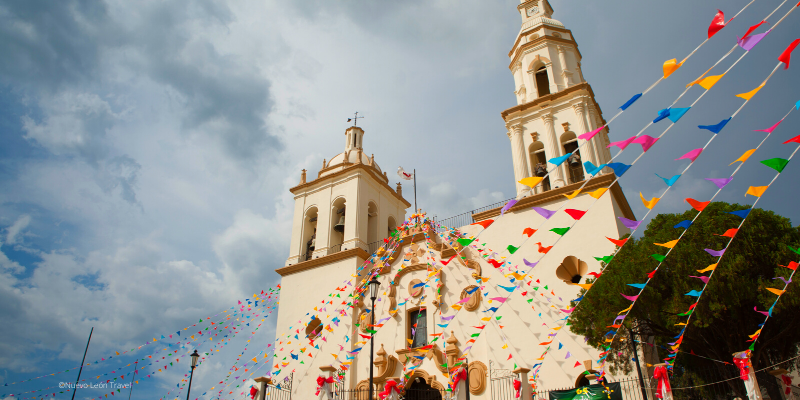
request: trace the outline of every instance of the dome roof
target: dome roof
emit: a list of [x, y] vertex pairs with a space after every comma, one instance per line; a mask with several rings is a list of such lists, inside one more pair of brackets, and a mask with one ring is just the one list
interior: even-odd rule
[[[327, 167], [332, 167], [343, 163], [345, 152], [340, 153], [333, 157], [327, 165]], [[352, 164], [356, 162], [359, 152], [354, 150], [349, 152], [349, 156], [347, 162]], [[370, 157], [366, 156], [362, 151], [361, 154], [361, 164], [370, 164]], [[383, 172], [380, 168], [377, 163], [371, 164], [380, 171]]]

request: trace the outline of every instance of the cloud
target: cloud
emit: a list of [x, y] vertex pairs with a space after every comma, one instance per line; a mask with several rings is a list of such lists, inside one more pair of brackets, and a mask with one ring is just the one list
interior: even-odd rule
[[26, 214], [20, 216], [11, 226], [7, 228], [7, 231], [5, 243], [8, 244], [13, 244], [17, 243], [17, 236], [30, 224], [31, 220], [31, 216]]

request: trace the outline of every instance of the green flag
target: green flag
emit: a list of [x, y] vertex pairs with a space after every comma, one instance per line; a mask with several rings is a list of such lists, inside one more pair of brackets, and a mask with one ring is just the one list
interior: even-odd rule
[[510, 254], [514, 254], [519, 248], [520, 247], [515, 247], [511, 245], [508, 245], [507, 249]]
[[593, 257], [597, 260], [603, 262], [607, 264], [613, 259], [613, 256], [611, 255], [607, 256], [601, 257]]
[[789, 160], [781, 158], [774, 158], [770, 159], [761, 161], [761, 163], [769, 167], [774, 169], [779, 172], [782, 172], [786, 165], [788, 164]]
[[474, 239], [457, 239], [457, 242], [464, 247], [468, 246], [468, 245], [474, 241]]
[[666, 256], [664, 255], [657, 254], [653, 254], [650, 256], [660, 262], [663, 262], [666, 258]]
[[570, 230], [569, 226], [565, 228], [553, 228], [549, 230], [551, 231], [561, 236], [562, 236]]

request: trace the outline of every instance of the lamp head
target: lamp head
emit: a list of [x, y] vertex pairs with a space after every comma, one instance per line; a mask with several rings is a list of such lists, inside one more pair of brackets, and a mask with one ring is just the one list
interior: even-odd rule
[[370, 297], [374, 302], [377, 297], [380, 286], [380, 282], [373, 276], [371, 280], [368, 283], [370, 290]]
[[197, 351], [196, 348], [193, 353], [189, 356], [191, 356], [191, 366], [192, 368], [196, 367], [197, 361], [200, 356]]

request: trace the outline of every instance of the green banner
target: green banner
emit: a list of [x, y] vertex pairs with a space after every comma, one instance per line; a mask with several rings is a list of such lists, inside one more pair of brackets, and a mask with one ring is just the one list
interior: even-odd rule
[[553, 391], [549, 392], [549, 400], [622, 400], [621, 387], [620, 383], [610, 383], [605, 386], [599, 385], [592, 385], [570, 390], [558, 391]]

